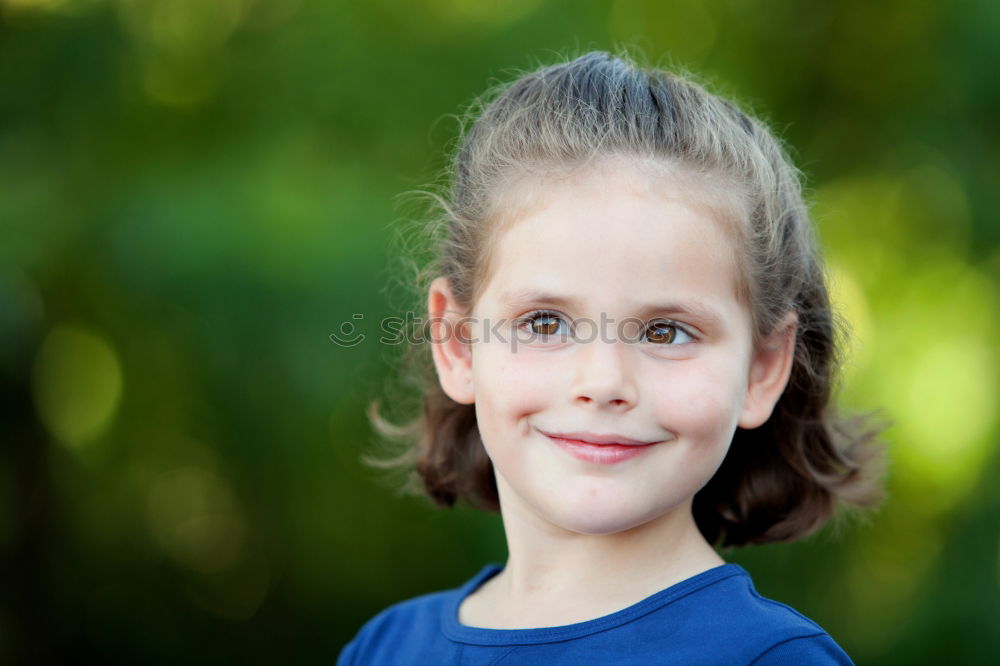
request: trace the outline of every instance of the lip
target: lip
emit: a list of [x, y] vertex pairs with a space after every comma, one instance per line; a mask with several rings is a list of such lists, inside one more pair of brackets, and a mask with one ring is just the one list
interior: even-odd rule
[[555, 444], [579, 460], [586, 462], [600, 464], [616, 464], [640, 456], [654, 445], [663, 441], [644, 441], [613, 434], [603, 435], [583, 432], [561, 433], [551, 433], [540, 431]]

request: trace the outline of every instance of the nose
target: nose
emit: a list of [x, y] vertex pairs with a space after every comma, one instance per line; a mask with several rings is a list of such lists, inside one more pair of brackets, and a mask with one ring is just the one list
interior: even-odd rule
[[576, 353], [576, 368], [571, 393], [572, 400], [576, 405], [597, 408], [607, 408], [625, 412], [634, 407], [638, 400], [638, 388], [635, 382], [628, 345], [618, 341], [609, 341], [596, 340], [579, 344]]

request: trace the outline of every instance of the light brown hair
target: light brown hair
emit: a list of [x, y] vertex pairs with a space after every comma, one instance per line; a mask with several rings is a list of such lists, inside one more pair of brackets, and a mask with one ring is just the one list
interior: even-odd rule
[[[831, 398], [837, 368], [836, 329], [822, 266], [797, 172], [771, 132], [759, 121], [690, 80], [659, 69], [639, 67], [626, 57], [593, 51], [571, 61], [542, 68], [496, 90], [472, 109], [473, 122], [462, 138], [451, 162], [448, 191], [437, 199], [440, 213], [425, 224], [433, 255], [413, 282], [423, 298], [433, 278], [444, 275], [457, 302], [469, 312], [486, 280], [505, 191], [527, 173], [571, 169], [603, 157], [628, 156], [666, 163], [705, 181], [724, 182], [741, 200], [737, 232], [740, 295], [752, 314], [755, 340], [763, 340], [791, 310], [797, 314], [798, 324], [791, 378], [770, 419], [758, 429], [737, 429], [729, 451], [717, 473], [693, 498], [693, 515], [707, 541], [719, 547], [796, 540], [823, 525], [840, 505], [872, 507], [882, 498], [883, 450], [874, 427], [865, 430], [863, 420], [835, 418]], [[410, 465], [429, 497], [449, 507], [462, 498], [490, 511], [499, 509], [495, 477], [477, 428], [474, 405], [458, 404], [443, 393], [430, 362], [429, 343], [411, 346], [406, 361], [421, 394], [419, 415], [400, 427], [388, 422], [374, 402], [369, 414], [379, 433], [406, 442], [406, 452], [390, 464]]]

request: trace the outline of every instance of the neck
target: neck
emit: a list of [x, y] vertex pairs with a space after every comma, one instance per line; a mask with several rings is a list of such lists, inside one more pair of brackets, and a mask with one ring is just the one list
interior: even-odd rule
[[690, 502], [639, 526], [610, 534], [583, 534], [567, 531], [521, 509], [516, 499], [502, 491], [501, 498], [509, 555], [505, 569], [488, 583], [492, 618], [479, 618], [500, 628], [524, 628], [534, 626], [554, 626], [593, 619], [628, 607], [658, 591], [724, 562], [700, 534], [692, 516]]

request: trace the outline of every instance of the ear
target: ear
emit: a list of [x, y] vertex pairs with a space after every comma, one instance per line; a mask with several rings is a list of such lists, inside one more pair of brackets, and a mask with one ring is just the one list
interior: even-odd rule
[[754, 350], [748, 377], [748, 384], [743, 407], [738, 424], [741, 428], [750, 429], [763, 425], [771, 415], [776, 404], [787, 386], [793, 363], [798, 319], [797, 313], [793, 311], [787, 314], [769, 336]]
[[453, 297], [449, 282], [446, 278], [440, 277], [434, 280], [430, 286], [428, 298], [428, 310], [430, 318], [430, 341], [433, 359], [441, 387], [450, 398], [461, 404], [472, 404], [474, 400], [472, 376], [472, 355], [467, 318], [462, 315], [461, 310]]

